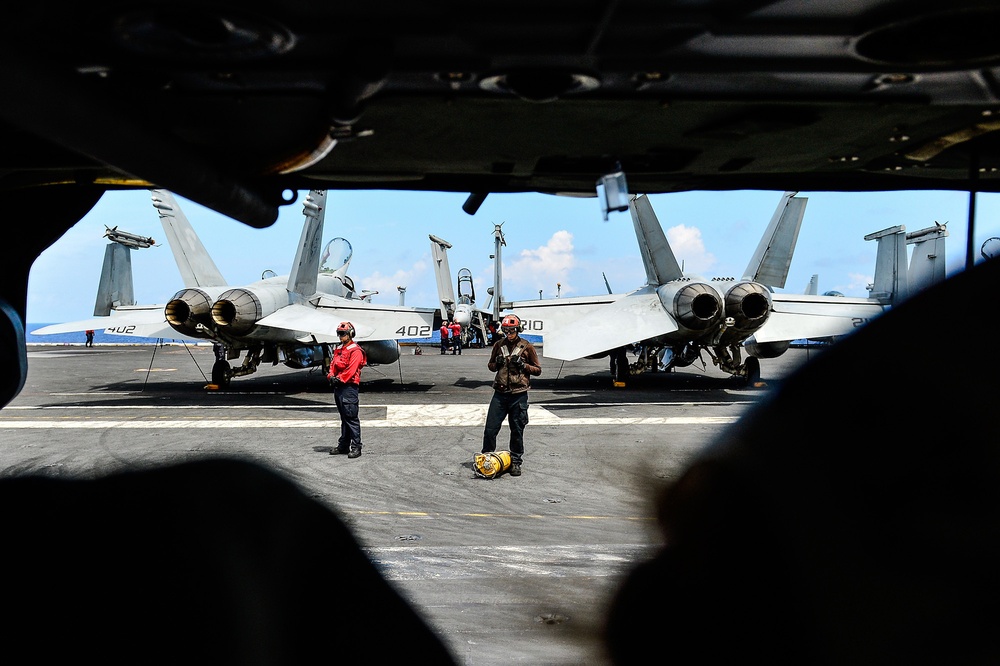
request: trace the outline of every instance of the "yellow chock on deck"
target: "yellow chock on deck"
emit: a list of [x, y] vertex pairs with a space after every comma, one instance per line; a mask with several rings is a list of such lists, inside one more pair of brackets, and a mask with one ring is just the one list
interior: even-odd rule
[[488, 453], [479, 453], [474, 456], [474, 470], [477, 476], [484, 478], [491, 479], [499, 475], [510, 468], [511, 464], [511, 455], [509, 451], [497, 451]]
[[612, 385], [616, 388], [623, 388], [626, 386], [625, 382], [618, 381], [614, 381]]

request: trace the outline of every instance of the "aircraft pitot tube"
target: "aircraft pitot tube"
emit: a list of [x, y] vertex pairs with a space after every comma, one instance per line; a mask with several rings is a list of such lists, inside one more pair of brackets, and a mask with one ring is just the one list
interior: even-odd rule
[[201, 289], [188, 288], [177, 292], [164, 308], [164, 316], [169, 325], [176, 331], [182, 334], [194, 337], [210, 337], [203, 331], [198, 328], [199, 324], [207, 326], [212, 323], [211, 313], [213, 297]]
[[719, 292], [708, 284], [681, 279], [669, 282], [657, 288], [657, 295], [662, 305], [674, 318], [680, 328], [693, 332], [706, 331], [720, 324], [724, 316], [723, 303]]

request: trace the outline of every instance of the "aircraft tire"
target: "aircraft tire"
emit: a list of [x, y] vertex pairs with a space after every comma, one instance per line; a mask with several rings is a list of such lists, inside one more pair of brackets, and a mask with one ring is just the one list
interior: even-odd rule
[[230, 366], [228, 362], [224, 360], [217, 360], [214, 364], [212, 370], [212, 383], [222, 387], [228, 386], [230, 379]]

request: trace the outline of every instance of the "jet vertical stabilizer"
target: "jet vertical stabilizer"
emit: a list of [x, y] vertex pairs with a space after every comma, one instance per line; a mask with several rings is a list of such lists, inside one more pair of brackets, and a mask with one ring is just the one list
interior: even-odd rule
[[95, 303], [94, 316], [109, 316], [113, 310], [119, 307], [135, 305], [131, 261], [131, 250], [127, 246], [114, 242], [107, 245], [104, 259], [97, 297]]
[[158, 214], [185, 287], [173, 295], [164, 308], [164, 317], [171, 327], [180, 334], [197, 338], [210, 337], [202, 327], [211, 323], [210, 312], [214, 298], [228, 285], [171, 192], [154, 188], [151, 192], [152, 203]]
[[151, 192], [153, 205], [159, 216], [184, 284], [188, 288], [196, 288], [226, 286], [226, 281], [197, 235], [172, 194], [166, 190], [154, 189]]
[[646, 195], [640, 195], [633, 198], [629, 208], [639, 243], [639, 247], [647, 277], [647, 285], [655, 287], [679, 278], [683, 277], [683, 272], [671, 249], [661, 226]]
[[773, 288], [784, 288], [808, 199], [795, 196], [796, 192], [785, 192], [747, 267], [743, 277]]
[[818, 295], [818, 274], [813, 274], [803, 294], [806, 295]]
[[906, 234], [906, 245], [914, 245], [910, 258], [908, 269], [909, 290], [911, 295], [946, 278], [945, 251], [945, 239], [948, 235], [946, 225], [935, 223], [935, 226], [927, 228]]
[[432, 256], [442, 319], [449, 319], [455, 308], [457, 303], [453, 286], [452, 286], [450, 269], [447, 254], [447, 250], [452, 247], [450, 243], [430, 233]]
[[899, 225], [863, 236], [865, 240], [877, 240], [877, 248], [876, 263], [873, 282], [869, 291], [869, 298], [876, 299], [885, 306], [900, 302], [908, 296], [907, 259], [905, 226]]
[[323, 190], [310, 190], [303, 204], [303, 213], [306, 219], [301, 236], [300, 241], [288, 280], [287, 289], [290, 294], [298, 294], [307, 300], [316, 293], [322, 243], [323, 228], [325, 217], [327, 192]]

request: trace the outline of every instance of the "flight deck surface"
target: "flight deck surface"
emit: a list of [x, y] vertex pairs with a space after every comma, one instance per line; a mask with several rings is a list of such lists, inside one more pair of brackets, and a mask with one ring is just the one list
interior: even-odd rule
[[[659, 488], [677, 476], [691, 457], [780, 383], [780, 378], [817, 351], [797, 348], [761, 364], [767, 387], [742, 389], [726, 374], [696, 365], [674, 372], [633, 377], [623, 389], [612, 387], [607, 358], [563, 363], [542, 357], [542, 376], [533, 379], [522, 476], [476, 477], [471, 461], [480, 448], [492, 375], [486, 367], [488, 350], [468, 349], [461, 355], [441, 355], [436, 347], [404, 348], [400, 363], [364, 369], [360, 409], [365, 453], [358, 459], [328, 455], [339, 434], [339, 420], [327, 382], [320, 372], [264, 366], [254, 375], [234, 379], [227, 390], [206, 389], [214, 356], [210, 347], [150, 346], [30, 346], [25, 389], [0, 414], [0, 467], [4, 476], [35, 474], [82, 478], [212, 456], [246, 457], [281, 471], [344, 520], [371, 559], [429, 623], [463, 664], [607, 664], [600, 640], [601, 621], [611, 594], [628, 568], [653, 554], [661, 541], [652, 504]], [[498, 437], [498, 450], [507, 448], [506, 424]], [[315, 575], [339, 575], [334, 562]]]

